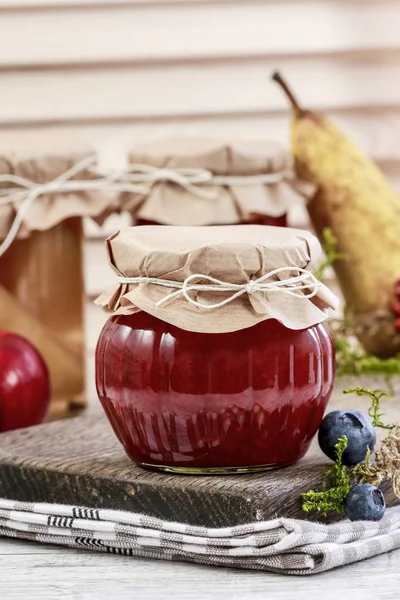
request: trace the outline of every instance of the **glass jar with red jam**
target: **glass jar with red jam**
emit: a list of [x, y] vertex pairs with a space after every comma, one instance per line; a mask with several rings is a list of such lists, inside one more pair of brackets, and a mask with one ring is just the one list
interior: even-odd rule
[[310, 232], [252, 225], [221, 227], [166, 227], [146, 226], [122, 230], [108, 240], [109, 259], [118, 275], [115, 289], [102, 295], [97, 302], [112, 314], [101, 333], [96, 350], [96, 382], [99, 399], [116, 434], [131, 460], [146, 468], [181, 473], [231, 473], [260, 471], [292, 464], [304, 455], [321, 422], [334, 383], [334, 350], [332, 337], [326, 322], [328, 308], [335, 306], [335, 299], [329, 290], [314, 278], [310, 270], [320, 256], [319, 244]]

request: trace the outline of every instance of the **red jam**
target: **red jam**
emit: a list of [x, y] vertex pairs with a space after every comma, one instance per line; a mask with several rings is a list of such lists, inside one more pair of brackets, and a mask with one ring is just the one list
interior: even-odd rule
[[[287, 227], [287, 213], [277, 217], [273, 217], [261, 215], [256, 215], [251, 219], [244, 222], [247, 224], [251, 224], [272, 226]], [[157, 225], [157, 222], [143, 219], [138, 219], [136, 225]], [[243, 222], [237, 224], [243, 224]]]
[[101, 333], [96, 352], [96, 380], [98, 395], [115, 432], [132, 460], [145, 467], [182, 472], [232, 472], [257, 470], [287, 465], [296, 461], [304, 455], [321, 422], [334, 382], [334, 351], [331, 333], [324, 323], [299, 331], [293, 331], [274, 320], [266, 320], [250, 328], [231, 333], [213, 334], [188, 332], [142, 312], [130, 316], [115, 316], [109, 319]]

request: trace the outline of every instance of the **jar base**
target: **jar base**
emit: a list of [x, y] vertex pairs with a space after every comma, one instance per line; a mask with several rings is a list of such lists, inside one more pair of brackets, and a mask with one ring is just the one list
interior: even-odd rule
[[266, 471], [275, 470], [286, 467], [294, 463], [292, 461], [284, 464], [268, 464], [252, 466], [230, 467], [189, 467], [177, 466], [155, 465], [144, 463], [136, 463], [141, 467], [149, 470], [170, 473], [189, 475], [222, 475], [245, 474]]

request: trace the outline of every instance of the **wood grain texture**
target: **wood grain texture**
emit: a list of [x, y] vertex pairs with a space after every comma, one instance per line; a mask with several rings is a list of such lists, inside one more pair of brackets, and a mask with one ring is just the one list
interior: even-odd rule
[[23, 10], [3, 12], [0, 22], [0, 67], [9, 69], [24, 66], [37, 68], [50, 65], [74, 65], [126, 61], [137, 62], [183, 60], [253, 56], [278, 56], [379, 51], [400, 48], [397, 26], [400, 16], [400, 3], [386, 3], [384, 11], [381, 3], [324, 1], [302, 0], [236, 1], [209, 2], [102, 2], [58, 3], [58, 10], [42, 5], [42, 10], [29, 10], [29, 5]]
[[398, 565], [400, 551], [387, 554], [331, 572], [312, 577], [297, 577], [178, 563], [166, 562], [92, 553], [17, 541], [0, 539], [1, 592], [3, 600], [53, 600], [60, 597], [70, 600], [133, 600], [164, 600], [169, 597], [179, 600], [217, 600], [229, 598], [229, 600], [264, 600], [268, 598], [280, 600], [316, 600], [322, 596], [326, 600], [350, 597], [354, 600], [395, 600], [398, 596]]
[[270, 598], [281, 600], [315, 600], [323, 594], [324, 600], [333, 600], [351, 595], [352, 600], [394, 599], [398, 597], [398, 569], [399, 551], [391, 553], [329, 573], [324, 573], [314, 577], [297, 577], [240, 571], [186, 564], [136, 559], [120, 556], [95, 554], [0, 539], [0, 565], [2, 576], [2, 597], [6, 600], [52, 600], [60, 596], [69, 600], [130, 600], [134, 597], [143, 600], [164, 600], [169, 597], [181, 600], [217, 600], [228, 598], [232, 600], [264, 600]]
[[[31, 9], [32, 10], [58, 10], [85, 8], [94, 8], [108, 6], [112, 8], [129, 6], [154, 5], [174, 5], [197, 4], [206, 2], [212, 4], [234, 4], [238, 2], [243, 2], [243, 0], [0, 0], [0, 9], [6, 11], [14, 11]], [[252, 0], [255, 2], [276, 2], [277, 0]], [[281, 2], [300, 2], [303, 0], [279, 0]], [[368, 0], [351, 0], [354, 2], [368, 2]], [[345, 2], [349, 0], [331, 0], [338, 2]], [[394, 0], [382, 0], [385, 2], [390, 2]]]
[[[262, 110], [251, 114], [235, 115], [224, 114], [165, 117], [155, 120], [113, 120], [112, 118], [97, 122], [88, 120], [68, 127], [55, 124], [44, 126], [11, 126], [3, 129], [0, 138], [0, 153], [15, 153], [19, 155], [30, 156], [45, 153], [64, 153], [97, 150], [106, 155], [128, 152], [136, 144], [170, 137], [185, 136], [223, 138], [238, 138], [260, 140], [273, 140], [288, 148], [290, 116], [288, 109], [274, 115]], [[397, 141], [400, 136], [400, 108], [384, 109], [367, 107], [363, 110], [329, 110], [329, 117], [367, 153], [386, 168], [388, 162], [396, 163], [396, 170], [390, 172], [400, 174], [400, 147]]]
[[268, 135], [268, 123], [272, 136], [287, 137], [286, 128], [281, 126], [288, 109], [281, 94], [267, 84], [267, 72], [273, 67], [283, 68], [305, 102], [330, 111], [352, 112], [351, 120], [361, 111], [374, 111], [375, 122], [363, 121], [362, 116], [357, 124], [357, 138], [366, 140], [367, 151], [374, 154], [385, 152], [385, 160], [398, 155], [396, 125], [390, 126], [391, 112], [400, 106], [398, 67], [399, 40], [397, 30], [400, 13], [400, 0], [386, 0], [381, 2], [330, 0], [263, 0], [124, 0], [109, 2], [102, 0], [0, 0], [0, 81], [3, 94], [0, 109], [0, 128], [50, 123], [80, 123], [86, 131], [101, 125], [132, 123], [140, 140], [145, 129], [162, 133], [167, 130], [201, 127], [246, 135], [246, 128]]
[[[267, 78], [278, 66], [274, 59], [263, 58], [226, 62], [198, 63], [194, 65], [155, 65], [150, 67], [122, 66], [97, 69], [84, 68], [64, 71], [54, 69], [16, 73], [7, 71], [0, 74], [0, 85], [2, 89], [2, 102], [0, 106], [0, 125], [23, 123], [79, 122], [112, 119], [134, 120], [220, 115], [241, 116], [268, 111], [287, 115], [288, 107], [281, 93]], [[400, 105], [400, 67], [395, 56], [384, 64], [380, 62], [337, 61], [333, 58], [327, 59], [313, 57], [300, 62], [296, 59], [281, 60], [279, 65], [296, 90], [303, 91], [301, 97], [305, 106], [319, 110], [381, 108], [391, 109]]]
[[[143, 470], [132, 463], [125, 455], [103, 414], [91, 410], [87, 415], [70, 420], [0, 435], [0, 497], [29, 501], [77, 504], [95, 507], [120, 509], [146, 513], [161, 518], [216, 527], [274, 518], [278, 516], [304, 518], [300, 504], [300, 493], [321, 485], [321, 477], [330, 464], [315, 445], [305, 458], [297, 464], [287, 468], [260, 474], [229, 476], [190, 476], [168, 475]], [[363, 400], [344, 398], [338, 392], [330, 406], [363, 406]], [[400, 407], [392, 403], [385, 407], [391, 420], [400, 420]], [[388, 492], [387, 501], [390, 506], [395, 500]]]

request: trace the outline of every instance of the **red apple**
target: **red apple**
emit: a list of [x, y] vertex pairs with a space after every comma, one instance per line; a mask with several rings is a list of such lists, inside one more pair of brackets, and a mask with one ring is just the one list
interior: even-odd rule
[[33, 345], [26, 339], [16, 334], [0, 330], [0, 432], [32, 426], [43, 422], [47, 411], [50, 399], [50, 381], [47, 367], [42, 357]]

